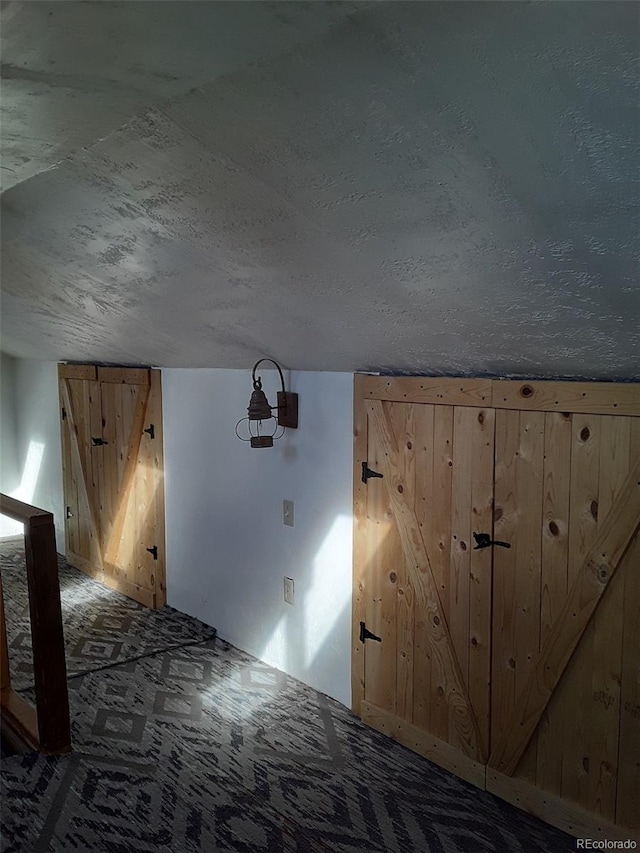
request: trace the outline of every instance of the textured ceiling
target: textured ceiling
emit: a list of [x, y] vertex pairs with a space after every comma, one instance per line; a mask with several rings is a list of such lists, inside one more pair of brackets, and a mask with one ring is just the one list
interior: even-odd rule
[[65, 3], [4, 3], [2, 10], [2, 348], [14, 356], [180, 366], [248, 367], [260, 356], [271, 355], [293, 369], [371, 370], [428, 373], [640, 378], [640, 292], [638, 288], [638, 47], [640, 28], [635, 2], [513, 3], [395, 3]]

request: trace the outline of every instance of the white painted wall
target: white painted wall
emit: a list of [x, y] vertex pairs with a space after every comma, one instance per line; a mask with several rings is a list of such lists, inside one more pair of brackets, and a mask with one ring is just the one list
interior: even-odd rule
[[[252, 389], [249, 371], [206, 369], [164, 369], [163, 376], [166, 494], [168, 604], [216, 627], [221, 637], [350, 706], [350, 655], [352, 551], [352, 374], [342, 373], [295, 372], [290, 375], [290, 389], [300, 394], [300, 429], [288, 432], [273, 448], [256, 450], [240, 442], [234, 435], [235, 422], [245, 414]], [[294, 500], [295, 527], [283, 526], [282, 499]], [[295, 579], [295, 606], [283, 603], [283, 577]], [[270, 400], [275, 403], [276, 373], [266, 373], [265, 390]]]
[[[16, 437], [15, 375], [16, 359], [4, 353], [0, 353], [0, 491], [6, 494], [12, 494], [19, 484], [20, 476], [17, 454]], [[7, 536], [14, 535], [22, 529], [16, 522], [0, 515], [0, 536]]]
[[[163, 375], [168, 583], [168, 604], [215, 626], [224, 639], [350, 706], [350, 656], [352, 533], [352, 374], [295, 372], [286, 380], [300, 396], [300, 427], [290, 432], [270, 450], [254, 450], [234, 437], [235, 423], [246, 411], [251, 390], [249, 371], [202, 369], [164, 369]], [[64, 552], [64, 511], [57, 371], [56, 363], [21, 359], [3, 361], [3, 436], [3, 456], [15, 458], [12, 494], [54, 512], [58, 551]], [[295, 501], [295, 527], [283, 526], [282, 500]], [[283, 577], [295, 579], [295, 606], [283, 602]], [[265, 391], [274, 402], [277, 385], [275, 372], [265, 373]], [[13, 398], [14, 418], [9, 417]]]
[[[16, 358], [9, 372], [13, 381], [14, 429], [13, 452], [17, 474], [14, 478], [14, 486], [7, 492], [14, 497], [53, 512], [56, 529], [56, 544], [58, 552], [64, 553], [64, 510], [60, 426], [60, 413], [58, 396], [57, 363]], [[22, 525], [3, 519], [2, 535], [14, 535], [22, 532]], [[3, 441], [2, 453], [4, 457], [5, 449]], [[3, 382], [4, 386], [4, 362], [3, 358]]]

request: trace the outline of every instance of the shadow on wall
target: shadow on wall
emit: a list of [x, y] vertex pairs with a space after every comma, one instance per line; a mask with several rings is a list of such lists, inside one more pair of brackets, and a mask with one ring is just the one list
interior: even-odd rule
[[[9, 496], [25, 503], [29, 504], [33, 501], [42, 464], [45, 447], [43, 443], [31, 440], [29, 445], [20, 483], [18, 487], [9, 493]], [[21, 535], [24, 529], [23, 524], [4, 516], [0, 516], [0, 536], [9, 537]]]

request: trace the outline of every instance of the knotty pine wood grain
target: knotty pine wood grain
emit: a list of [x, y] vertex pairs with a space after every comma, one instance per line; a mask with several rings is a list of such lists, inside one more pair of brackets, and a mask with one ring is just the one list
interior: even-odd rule
[[640, 416], [640, 383], [570, 382], [493, 380], [491, 387], [491, 405], [495, 408], [504, 408], [522, 410], [572, 412], [578, 413]]
[[630, 471], [593, 546], [588, 553], [574, 581], [566, 602], [556, 624], [543, 645], [532, 673], [518, 699], [515, 711], [511, 716], [490, 757], [489, 763], [491, 767], [508, 775], [513, 773], [544, 710], [603, 594], [616, 572], [625, 551], [640, 525], [640, 458]]
[[[365, 698], [379, 707], [395, 715], [397, 704], [397, 597], [396, 588], [399, 564], [404, 559], [396, 525], [389, 503], [389, 495], [381, 479], [370, 479], [367, 485], [367, 505], [369, 516], [369, 585], [370, 593], [367, 597], [366, 620], [367, 629], [381, 638], [381, 642], [371, 641], [365, 642]], [[368, 439], [368, 452], [369, 468], [381, 473], [385, 451], [378, 433], [371, 425], [371, 403], [366, 403], [369, 418]]]
[[[591, 685], [593, 665], [593, 623], [587, 623], [567, 667], [564, 679], [566, 686], [561, 696], [564, 713], [564, 724], [562, 758], [562, 796], [587, 807], [589, 792], [589, 778], [591, 762], [588, 740], [588, 721], [592, 699]], [[568, 576], [570, 590], [589, 551], [596, 540], [598, 531], [598, 502], [600, 471], [600, 432], [601, 418], [591, 414], [575, 414], [572, 419], [572, 442]]]
[[491, 380], [480, 379], [438, 377], [391, 377], [363, 375], [362, 382], [362, 389], [364, 397], [369, 399], [402, 402], [412, 402], [416, 404], [463, 405], [477, 406], [489, 405], [491, 398]]
[[429, 631], [434, 669], [440, 679], [440, 685], [447, 697], [451, 725], [455, 727], [456, 739], [465, 753], [476, 760], [482, 756], [481, 740], [460, 667], [455, 655], [450, 633], [441, 607], [427, 552], [420, 530], [415, 510], [404, 498], [404, 486], [398, 474], [397, 446], [391, 422], [381, 403], [377, 401], [371, 404], [372, 419], [383, 452], [379, 462], [384, 473], [384, 483], [401, 540], [405, 559], [412, 570], [417, 607], [429, 614], [426, 621]]
[[517, 554], [517, 541], [519, 526], [516, 498], [517, 490], [517, 456], [520, 444], [520, 412], [496, 411], [494, 519], [494, 539], [511, 544], [511, 549], [493, 547], [493, 613], [492, 636], [491, 744], [496, 742], [515, 706], [516, 627], [515, 616], [517, 601], [513, 551]]
[[[414, 505], [419, 526], [425, 541], [435, 542], [434, 530], [435, 504], [441, 497], [434, 494], [434, 406], [427, 404], [420, 404], [415, 406], [415, 430], [416, 436], [415, 459], [415, 492]], [[425, 622], [426, 614], [414, 606], [414, 667], [413, 690], [413, 723], [423, 730], [432, 731], [431, 651]], [[436, 558], [443, 553], [439, 548], [433, 548], [432, 570], [436, 584], [444, 589], [442, 563]]]
[[491, 605], [493, 581], [493, 556], [491, 548], [475, 550], [474, 532], [493, 532], [493, 484], [494, 464], [495, 412], [491, 409], [472, 409], [475, 415], [474, 424], [473, 459], [471, 484], [470, 523], [469, 627], [469, 664], [468, 687], [470, 700], [475, 712], [483, 744], [483, 751], [488, 756], [490, 741], [491, 624]]
[[[570, 413], [554, 413], [545, 414], [545, 435], [543, 479], [541, 590], [540, 615], [540, 644], [544, 643], [561, 610], [568, 592], [568, 547], [571, 468], [572, 418]], [[562, 753], [564, 741], [564, 708], [558, 707], [555, 694], [546, 708], [537, 731], [536, 782], [540, 788], [560, 796], [562, 783]]]
[[[413, 718], [414, 662], [414, 592], [410, 569], [402, 553], [397, 563], [396, 600], [396, 694], [397, 700], [396, 715], [410, 722]], [[415, 406], [410, 403], [388, 403], [388, 412], [393, 428], [397, 444], [399, 472], [405, 485], [406, 499], [415, 506]]]

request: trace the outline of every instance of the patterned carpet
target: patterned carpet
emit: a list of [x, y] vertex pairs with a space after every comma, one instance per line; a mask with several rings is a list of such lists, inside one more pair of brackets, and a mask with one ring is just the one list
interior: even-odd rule
[[[576, 849], [574, 840], [443, 771], [368, 728], [340, 704], [217, 639], [202, 640], [213, 631], [171, 609], [155, 615], [111, 591], [90, 592], [93, 582], [65, 565], [62, 586], [70, 670], [87, 670], [86, 639], [94, 649], [98, 667], [109, 654], [116, 666], [69, 678], [74, 753], [60, 759], [46, 759], [32, 753], [2, 760], [2, 852], [41, 853], [48, 851], [103, 851], [111, 853], [181, 853], [223, 851], [314, 853], [324, 851], [382, 853], [558, 853]], [[15, 550], [1, 559], [5, 594], [19, 608], [18, 560]], [[86, 614], [66, 598], [84, 589]], [[131, 619], [132, 631], [116, 628], [114, 617]], [[177, 649], [177, 639], [195, 644]], [[130, 660], [147, 651], [155, 651], [151, 656]], [[145, 639], [130, 635], [142, 631]]]
[[[188, 618], [169, 607], [159, 611], [153, 611], [122, 595], [116, 594], [72, 567], [59, 554], [58, 561], [62, 611], [65, 639], [67, 670], [69, 676], [137, 658], [141, 655], [213, 637], [215, 631], [196, 620]], [[23, 542], [21, 538], [0, 541], [0, 570], [2, 574], [13, 686], [20, 690], [33, 684], [33, 667], [27, 585]]]

